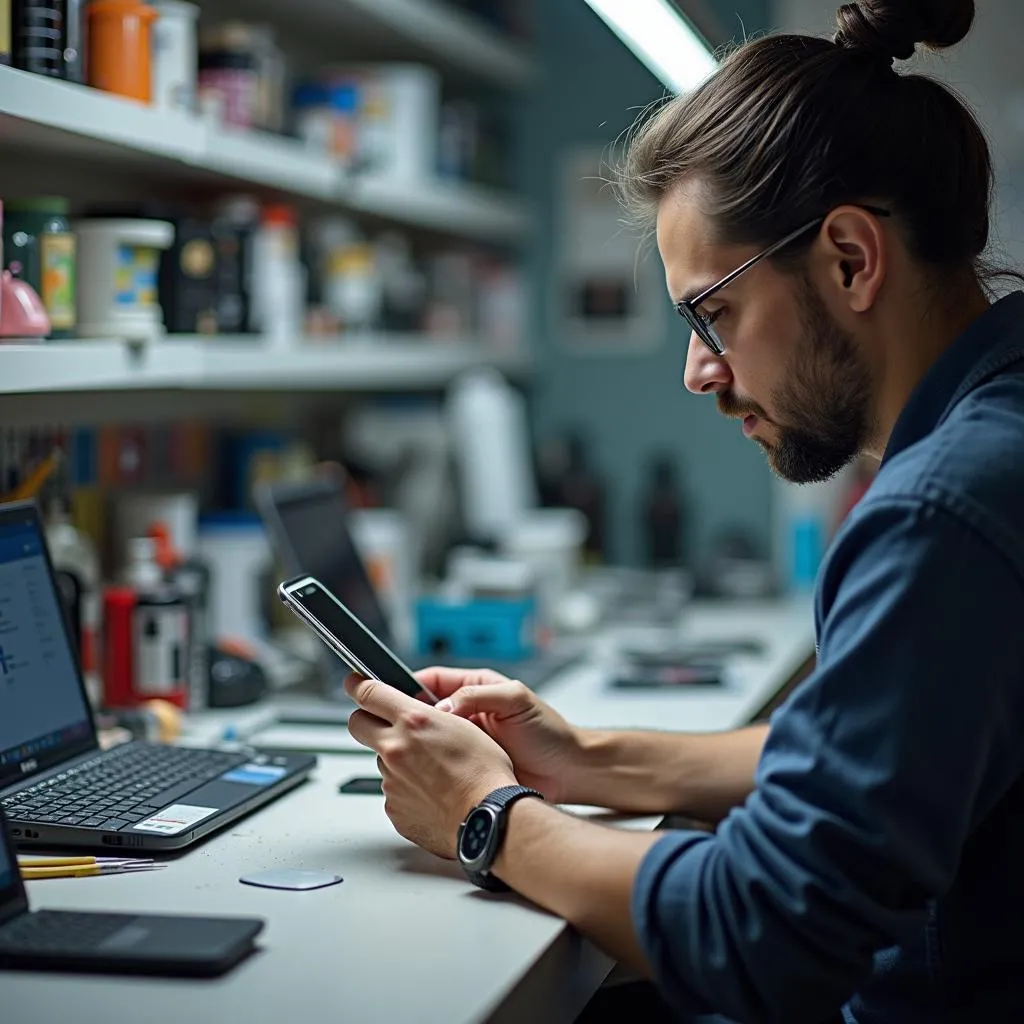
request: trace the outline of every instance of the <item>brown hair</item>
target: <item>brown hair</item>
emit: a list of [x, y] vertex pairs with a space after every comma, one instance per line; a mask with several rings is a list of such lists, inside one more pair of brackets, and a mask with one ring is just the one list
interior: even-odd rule
[[738, 47], [697, 91], [668, 102], [637, 123], [617, 177], [620, 192], [628, 207], [649, 219], [662, 199], [684, 179], [699, 181], [703, 206], [723, 242], [765, 245], [842, 203], [870, 201], [891, 207], [913, 256], [947, 272], [977, 266], [988, 241], [993, 176], [989, 151], [981, 128], [967, 106], [942, 84], [924, 75], [897, 73], [892, 60], [912, 57], [918, 42], [936, 50], [960, 42], [974, 22], [974, 0], [862, 0], [839, 8], [834, 40], [785, 33], [761, 38]]

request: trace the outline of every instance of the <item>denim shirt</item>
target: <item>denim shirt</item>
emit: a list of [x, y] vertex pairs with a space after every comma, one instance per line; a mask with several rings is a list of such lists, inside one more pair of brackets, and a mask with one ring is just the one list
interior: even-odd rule
[[875, 482], [843, 524], [820, 571], [816, 590], [817, 668], [774, 715], [751, 795], [713, 834], [670, 832], [645, 856], [633, 890], [633, 921], [660, 988], [686, 1020], [716, 1013], [740, 1022], [818, 1023], [841, 1010], [847, 1024], [989, 1024], [1024, 1021], [1024, 293], [1000, 300], [964, 332], [926, 373], [897, 421]]

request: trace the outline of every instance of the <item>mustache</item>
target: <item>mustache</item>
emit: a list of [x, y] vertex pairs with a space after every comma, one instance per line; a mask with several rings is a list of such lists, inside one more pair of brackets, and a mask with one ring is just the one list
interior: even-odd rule
[[718, 394], [716, 399], [719, 412], [728, 417], [740, 418], [749, 415], [754, 415], [763, 420], [769, 420], [762, 407], [750, 400], [740, 399], [730, 391], [723, 391]]

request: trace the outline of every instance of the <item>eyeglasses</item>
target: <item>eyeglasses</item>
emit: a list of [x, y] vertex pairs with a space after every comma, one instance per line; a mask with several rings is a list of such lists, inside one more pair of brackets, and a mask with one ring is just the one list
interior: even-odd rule
[[[776, 253], [811, 231], [820, 228], [827, 216], [821, 216], [803, 225], [750, 259], [712, 286], [691, 299], [684, 299], [674, 305], [675, 310], [688, 324], [692, 330], [714, 355], [721, 356], [725, 354], [725, 347], [713, 325], [715, 315], [702, 313], [698, 308], [713, 295], [734, 281], [762, 260]], [[889, 210], [862, 204], [856, 204], [861, 208], [878, 216], [887, 217], [892, 214]]]

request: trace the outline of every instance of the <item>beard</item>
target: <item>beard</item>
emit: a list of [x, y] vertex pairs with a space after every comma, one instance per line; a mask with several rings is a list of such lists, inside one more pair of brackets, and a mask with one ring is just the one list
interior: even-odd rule
[[775, 416], [769, 418], [760, 406], [723, 391], [718, 398], [719, 411], [731, 416], [754, 415], [775, 426], [779, 437], [774, 442], [754, 438], [764, 451], [770, 466], [780, 477], [798, 484], [821, 482], [831, 478], [860, 454], [871, 436], [871, 379], [869, 370], [858, 351], [854, 339], [835, 322], [808, 280], [802, 282], [800, 301], [803, 314], [803, 337], [782, 384], [770, 395]]

